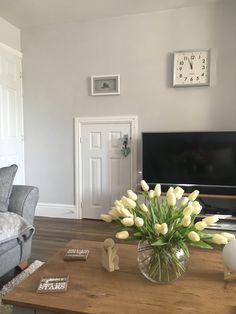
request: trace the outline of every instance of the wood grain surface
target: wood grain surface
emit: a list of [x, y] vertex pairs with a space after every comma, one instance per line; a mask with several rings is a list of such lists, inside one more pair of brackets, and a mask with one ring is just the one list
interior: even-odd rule
[[[220, 250], [191, 250], [189, 268], [185, 275], [173, 284], [161, 285], [151, 283], [140, 274], [136, 259], [136, 245], [119, 244], [118, 254], [120, 258], [120, 270], [110, 273], [103, 269], [101, 265], [101, 242], [78, 240], [71, 240], [68, 245], [53, 256], [38, 270], [27, 279], [18, 287], [4, 297], [4, 302], [21, 306], [42, 309], [66, 314], [77, 313], [112, 313], [116, 314], [125, 313], [143, 314], [152, 313], [187, 313], [199, 313], [230, 314], [235, 313], [236, 297], [236, 281], [227, 282], [223, 281], [223, 265]], [[70, 279], [67, 292], [61, 294], [57, 293], [40, 295], [36, 294], [37, 285], [42, 276], [51, 276], [60, 273], [68, 274]], [[88, 248], [90, 253], [87, 261], [64, 261], [63, 258], [68, 247], [77, 247]]]

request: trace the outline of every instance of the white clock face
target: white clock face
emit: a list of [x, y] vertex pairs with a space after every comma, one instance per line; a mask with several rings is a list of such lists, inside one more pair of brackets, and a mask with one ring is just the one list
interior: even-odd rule
[[196, 51], [183, 51], [175, 52], [174, 57], [174, 67], [173, 86], [196, 86], [209, 85], [209, 50], [202, 50]]

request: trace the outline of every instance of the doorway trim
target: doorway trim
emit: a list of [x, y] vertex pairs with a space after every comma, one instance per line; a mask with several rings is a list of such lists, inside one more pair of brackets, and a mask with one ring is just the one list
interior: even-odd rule
[[82, 200], [82, 147], [81, 143], [82, 126], [88, 124], [112, 124], [129, 123], [131, 126], [131, 188], [136, 190], [137, 182], [137, 150], [138, 128], [138, 117], [134, 115], [130, 115], [126, 116], [115, 116], [93, 117], [74, 117], [74, 128], [75, 132], [74, 136], [75, 140], [75, 202], [77, 214], [77, 219], [83, 219]]
[[0, 47], [4, 49], [10, 53], [15, 55], [21, 58], [23, 58], [23, 53], [5, 44], [1, 42], [0, 43]]
[[[22, 150], [20, 159], [18, 159], [19, 163], [15, 160], [7, 160], [7, 163], [5, 164], [5, 158], [2, 160], [4, 160], [4, 164], [1, 166], [6, 166], [9, 164], [13, 163], [17, 163], [19, 167], [14, 182], [14, 184], [25, 184], [25, 151], [24, 153], [25, 147], [24, 124], [24, 118], [23, 111], [24, 113], [23, 92], [22, 67], [22, 65], [23, 53], [7, 45], [2, 42], [0, 42], [0, 49], [4, 52], [2, 53], [6, 53], [12, 57], [17, 58], [19, 67], [19, 71], [17, 71], [16, 76], [16, 80], [19, 80], [19, 85], [17, 90], [19, 93], [19, 100], [17, 103], [17, 118], [16, 125], [20, 127], [18, 131], [17, 132], [18, 136], [17, 136], [20, 149], [18, 147], [18, 153], [21, 149]], [[2, 127], [2, 121], [0, 121], [0, 130]], [[1, 103], [0, 105], [0, 113], [1, 111]], [[0, 53], [1, 55], [1, 50]]]

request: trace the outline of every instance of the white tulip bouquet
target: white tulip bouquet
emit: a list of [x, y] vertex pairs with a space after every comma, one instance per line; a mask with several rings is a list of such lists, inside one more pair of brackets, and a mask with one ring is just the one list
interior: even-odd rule
[[203, 230], [209, 225], [216, 223], [218, 220], [218, 216], [209, 216], [195, 223], [195, 220], [202, 208], [200, 204], [196, 199], [200, 191], [196, 190], [187, 196], [183, 197], [184, 191], [181, 187], [170, 187], [165, 197], [161, 197], [161, 187], [159, 183], [155, 186], [154, 190], [150, 190], [148, 185], [143, 179], [141, 182], [142, 193], [146, 202], [139, 204], [138, 197], [132, 190], [127, 190], [127, 195], [114, 202], [114, 207], [106, 214], [101, 214], [101, 219], [107, 222], [114, 220], [118, 223], [118, 231], [115, 238], [121, 239], [136, 240], [146, 244], [142, 247], [141, 246], [139, 251], [152, 250], [150, 256], [145, 257], [145, 270], [148, 274], [149, 279], [156, 282], [165, 281], [171, 281], [170, 272], [175, 273], [176, 278], [180, 277], [184, 270], [184, 264], [176, 258], [176, 254], [181, 250], [185, 256], [189, 256], [188, 245], [202, 248], [211, 249], [211, 244], [225, 244], [229, 241], [235, 239], [235, 235], [225, 232], [213, 234], [205, 233]]

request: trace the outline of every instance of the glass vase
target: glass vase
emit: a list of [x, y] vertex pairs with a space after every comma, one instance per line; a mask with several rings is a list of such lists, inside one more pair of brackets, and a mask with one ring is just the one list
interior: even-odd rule
[[173, 282], [181, 277], [185, 272], [187, 270], [189, 258], [182, 249], [177, 245], [173, 246], [169, 245], [161, 246], [152, 246], [146, 241], [142, 242], [140, 241], [138, 245], [138, 253], [137, 258], [139, 267], [142, 274], [149, 280], [155, 283], [164, 284]]

